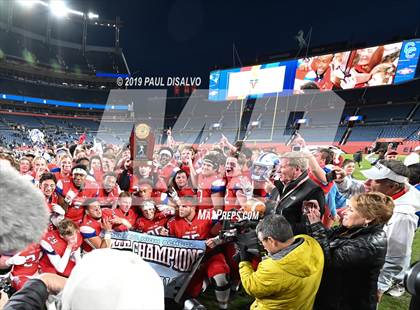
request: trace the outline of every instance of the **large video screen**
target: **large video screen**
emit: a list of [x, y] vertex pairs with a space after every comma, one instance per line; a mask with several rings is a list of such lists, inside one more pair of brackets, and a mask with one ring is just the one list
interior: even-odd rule
[[415, 77], [420, 51], [420, 39], [401, 42], [330, 54], [254, 66], [224, 70], [212, 71], [210, 75], [209, 99], [216, 101], [255, 98], [288, 94], [292, 93], [299, 94], [309, 90], [329, 91], [333, 90], [350, 89], [395, 84], [410, 80]]
[[293, 89], [294, 77], [296, 70], [296, 60], [280, 62], [225, 70], [212, 71], [210, 75], [209, 99], [217, 101], [222, 100], [238, 100], [248, 98], [257, 98], [267, 96], [272, 96]]
[[297, 93], [302, 90], [309, 89], [318, 89], [322, 91], [337, 89], [349, 89], [392, 84], [397, 68], [402, 42], [397, 43], [372, 47], [350, 51], [324, 55], [302, 59], [299, 59], [296, 74], [294, 88]]

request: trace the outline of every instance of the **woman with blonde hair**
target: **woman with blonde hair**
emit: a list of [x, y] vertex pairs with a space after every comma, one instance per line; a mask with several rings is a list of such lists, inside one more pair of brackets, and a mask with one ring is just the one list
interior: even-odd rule
[[332, 310], [337, 309], [344, 310], [348, 309], [369, 310], [374, 310], [378, 301], [377, 294], [377, 282], [380, 271], [384, 263], [387, 249], [387, 238], [382, 226], [392, 217], [394, 205], [392, 198], [378, 192], [370, 192], [353, 196], [349, 201], [349, 205], [344, 215], [342, 224], [330, 230], [325, 229], [320, 222], [320, 214], [318, 208], [312, 208], [306, 213], [310, 224], [308, 228], [314, 238], [320, 243], [325, 255], [325, 263], [323, 276], [316, 300], [314, 309]]

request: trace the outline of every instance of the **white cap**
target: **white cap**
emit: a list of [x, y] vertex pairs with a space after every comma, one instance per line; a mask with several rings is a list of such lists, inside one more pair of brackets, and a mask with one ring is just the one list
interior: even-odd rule
[[64, 288], [62, 298], [62, 310], [81, 309], [94, 309], [137, 310], [148, 309], [159, 310], [164, 309], [164, 289], [162, 280], [149, 264], [143, 260], [137, 255], [131, 252], [112, 249], [97, 249], [85, 255], [81, 261], [74, 268]]
[[378, 163], [371, 168], [367, 170], [361, 170], [360, 172], [367, 178], [373, 180], [387, 179], [400, 183], [405, 183], [409, 180], [405, 177], [397, 174], [393, 171], [387, 167], [379, 163]]
[[420, 145], [416, 146], [414, 150], [415, 152], [420, 151]]
[[173, 156], [169, 150], [165, 149], [162, 150], [161, 151], [160, 149], [159, 154], [165, 154], [170, 157], [172, 157]]
[[[406, 157], [404, 161], [404, 165], [408, 167], [408, 166], [419, 163], [420, 161], [420, 155], [416, 153], [412, 152], [414, 153], [411, 153]], [[420, 147], [419, 148], [420, 150]]]

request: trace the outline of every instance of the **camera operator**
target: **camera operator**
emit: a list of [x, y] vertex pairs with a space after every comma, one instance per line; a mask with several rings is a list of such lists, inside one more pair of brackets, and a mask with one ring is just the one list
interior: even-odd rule
[[273, 214], [265, 217], [258, 225], [256, 229], [258, 239], [269, 254], [258, 266], [255, 272], [250, 262], [252, 257], [245, 246], [239, 244], [241, 261], [239, 266], [242, 285], [248, 294], [256, 298], [251, 307], [253, 309], [312, 309], [321, 279], [324, 263], [324, 259], [321, 247], [313, 238], [306, 235], [293, 236], [292, 228], [284, 216]]
[[283, 215], [291, 225], [295, 235], [302, 233], [306, 233], [305, 218], [302, 211], [304, 201], [312, 200], [316, 200], [320, 206], [321, 214], [324, 214], [325, 197], [322, 189], [309, 178], [308, 173], [308, 161], [301, 152], [288, 152], [281, 156], [279, 171], [279, 180], [274, 182], [276, 188], [271, 192], [272, 200], [276, 202], [277, 206], [274, 213]]

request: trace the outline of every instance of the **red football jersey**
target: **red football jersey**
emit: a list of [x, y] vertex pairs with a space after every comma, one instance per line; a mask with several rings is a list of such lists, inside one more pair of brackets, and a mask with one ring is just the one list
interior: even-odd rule
[[195, 191], [191, 188], [190, 187], [186, 187], [182, 189], [177, 191], [179, 197], [191, 196], [195, 196], [197, 195]]
[[131, 175], [130, 178], [130, 185], [129, 192], [131, 193], [137, 191], [138, 187], [138, 179], [135, 175]]
[[158, 195], [162, 193], [167, 191], [168, 189], [168, 185], [167, 187], [168, 181], [163, 177], [158, 177], [153, 187], [153, 190], [156, 195]]
[[17, 254], [26, 258], [25, 263], [20, 265], [13, 265], [10, 273], [11, 275], [11, 283], [13, 288], [17, 291], [21, 289], [24, 285], [30, 278], [38, 273], [39, 265], [39, 261], [42, 256], [42, 252], [39, 244], [32, 244], [22, 251]]
[[[46, 197], [44, 197], [46, 202], [46, 206], [48, 210], [48, 211], [51, 215], [53, 212], [53, 205], [58, 204], [58, 195], [54, 192], [51, 196], [50, 198], [46, 199]], [[52, 223], [50, 217], [50, 222], [49, 220], [47, 231], [52, 231], [57, 229]]]
[[65, 184], [71, 183], [72, 179], [71, 175], [63, 175], [59, 172], [55, 172], [54, 174], [56, 178], [57, 182], [57, 186], [61, 180], [62, 187]]
[[102, 183], [103, 176], [104, 174], [102, 170], [93, 170], [93, 168], [90, 172], [90, 173], [94, 178], [95, 180], [98, 184], [99, 185], [103, 184]]
[[213, 225], [213, 220], [208, 218], [204, 219], [198, 219], [198, 213], [190, 223], [186, 218], [175, 217], [169, 220], [167, 225], [169, 230], [169, 235], [174, 236], [178, 238], [191, 239], [199, 239], [204, 240], [209, 238], [211, 229]]
[[[132, 209], [134, 208], [130, 208], [127, 213], [123, 213], [123, 211], [119, 208], [115, 208], [117, 209], [112, 210], [112, 218], [118, 217], [124, 219], [126, 219], [132, 226], [134, 225], [136, 221], [138, 216], [136, 212]], [[113, 225], [113, 230], [118, 231], [126, 231], [128, 230], [126, 226], [122, 224], [120, 225]]]
[[[86, 239], [92, 238], [96, 236], [99, 236], [102, 230], [101, 221], [101, 219], [97, 220], [93, 219], [89, 215], [85, 215], [81, 225], [80, 228], [80, 232], [83, 238]], [[102, 217], [105, 218], [112, 218], [113, 214], [111, 209], [104, 208], [106, 209], [102, 209]], [[93, 249], [90, 245], [85, 242], [84, 241], [82, 247], [85, 252], [89, 252]]]
[[35, 243], [30, 245], [22, 251], [17, 254], [26, 258], [26, 262], [21, 265], [13, 265], [11, 272], [11, 276], [21, 276], [25, 275], [27, 276], [31, 276], [37, 273], [39, 265], [39, 261], [42, 256], [41, 246]]
[[48, 207], [48, 211], [51, 213], [52, 212], [52, 208], [53, 204], [58, 204], [58, 195], [54, 192], [51, 196], [51, 197], [47, 199], [45, 196], [45, 200]]
[[168, 219], [163, 213], [158, 212], [155, 216], [153, 220], [146, 219], [145, 217], [139, 217], [136, 222], [134, 226], [134, 229], [144, 233], [155, 235], [159, 235], [161, 229], [166, 226]]
[[168, 184], [170, 179], [173, 175], [174, 173], [174, 169], [177, 167], [172, 163], [170, 163], [165, 166], [166, 167], [160, 168], [158, 170], [158, 176], [163, 178], [166, 184]]
[[115, 186], [113, 190], [109, 193], [105, 192], [106, 191], [102, 188], [99, 189], [98, 195], [98, 199], [102, 208], [112, 208], [113, 204], [118, 200], [119, 194], [119, 190], [118, 186]]
[[[75, 265], [75, 261], [74, 261], [71, 256], [63, 273], [59, 273], [51, 263], [48, 254], [53, 255], [58, 255], [62, 257], [67, 247], [67, 242], [60, 237], [59, 231], [55, 230], [46, 233], [42, 239], [40, 244], [44, 254], [40, 261], [40, 267], [42, 272], [45, 273], [45, 272], [54, 273], [66, 277], [68, 277]], [[73, 252], [80, 248], [81, 244], [82, 246], [83, 239], [80, 233], [81, 232], [77, 232], [77, 243], [76, 248], [73, 248]]]
[[83, 218], [84, 212], [83, 207], [80, 205], [88, 198], [93, 198], [98, 196], [99, 189], [97, 183], [86, 180], [84, 186], [81, 190], [75, 187], [74, 183], [72, 182], [65, 184], [63, 184], [63, 188], [59, 188], [58, 183], [57, 186], [58, 192], [64, 197], [66, 202], [68, 202], [69, 206], [67, 211], [65, 217], [73, 221], [78, 224], [80, 224]]
[[191, 172], [190, 173], [190, 168], [188, 164], [181, 163], [180, 167], [179, 168], [184, 171], [186, 172], [188, 178], [190, 176]]
[[213, 203], [211, 197], [212, 194], [220, 192], [224, 197], [225, 187], [225, 181], [221, 179], [216, 175], [214, 175], [207, 177], [200, 174], [198, 176], [198, 186], [197, 191], [198, 205], [199, 209], [213, 209]]

